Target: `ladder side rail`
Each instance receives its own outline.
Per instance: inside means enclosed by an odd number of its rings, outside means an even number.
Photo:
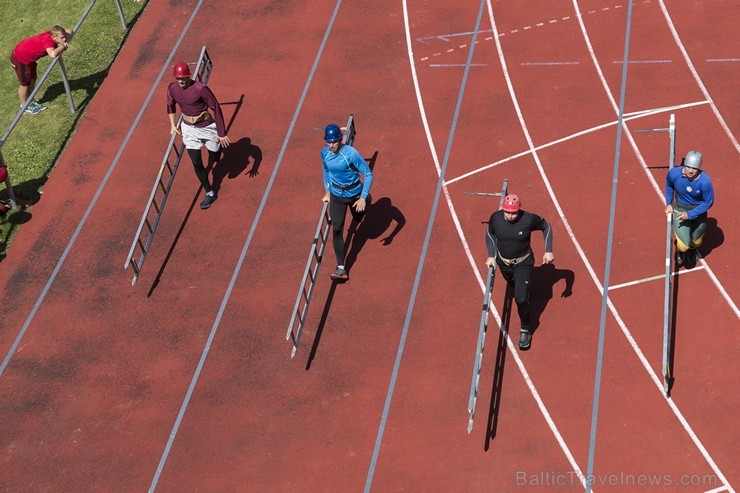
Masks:
[[[491,294],[493,285],[494,273],[494,268],[489,266],[488,271],[486,284],[487,288],[484,297],[478,335],[478,339],[476,347],[476,353],[474,363],[474,368],[469,397],[468,410],[471,415],[474,414],[475,404],[478,393],[483,352],[485,343],[485,334],[487,329],[488,321],[489,306],[491,301]]]
[[[291,353],[291,357],[294,357],[297,351],[301,336],[303,327],[314,290],[316,280],[323,256],[330,228],[330,224],[328,221],[328,214],[325,214],[325,219],[327,220],[321,240],[321,246],[317,251],[314,247],[315,263],[311,275],[312,282],[310,285],[306,294],[306,302],[302,311],[301,316],[300,323],[294,338],[294,345]]]
[[[670,362],[671,357],[670,352],[670,347],[671,313],[672,309],[671,305],[673,281],[672,277],[673,269],[673,213],[666,215],[666,256],[665,260],[666,266],[664,296],[664,316],[663,339],[663,366],[662,370],[663,378],[664,393],[668,396],[670,391],[670,381],[671,377]],[[669,172],[674,167],[675,159],[676,138],[675,115],[671,113],[669,123],[669,135],[670,139],[669,162]]]
[[[469,416],[468,421],[468,433],[472,432],[474,418],[480,379],[480,374],[482,366],[482,361],[488,322],[488,315],[490,308],[492,293],[495,277],[495,267],[489,266],[486,284],[486,292],[485,292],[476,348],[476,353],[474,363],[473,375],[471,381],[471,387],[469,396],[468,409]],[[504,200],[508,190],[508,179],[504,179],[499,204],[499,211],[503,206]]]
[[[127,269],[132,262],[137,245],[143,249],[142,253],[135,267],[135,274],[132,280],[132,285],[135,284],[156,230],[160,218],[164,210],[167,198],[180,162],[184,153],[184,142],[179,149],[174,145],[178,134],[172,134],[149,198],[123,268]],[[203,46],[194,72],[194,78],[206,85],[209,80],[213,65],[205,46]],[[171,173],[167,186],[163,190],[163,196],[158,206],[155,204],[156,215],[150,226],[148,222],[149,214],[159,188],[162,184],[162,177],[166,166]],[[145,223],[149,228],[149,235],[143,247],[140,242]],[[176,156],[174,165],[170,167],[169,158],[173,148]],[[177,118],[176,127],[180,127],[182,123],[182,113]]]
[[[314,258],[314,254],[317,248],[317,246],[328,208],[328,203],[324,203],[321,214],[311,246],[306,265],[294,306],[292,315],[285,338],[288,340],[293,332],[293,328],[299,309],[300,304],[302,300],[302,295],[304,294],[306,285]],[[314,284],[315,276],[312,276],[312,285]]]
[[[123,269],[127,269],[133,258],[135,249],[140,238],[146,221],[147,221],[151,207],[155,200],[156,195],[162,182],[162,178],[164,171],[167,166],[171,150],[175,147],[175,140],[178,134],[173,134],[170,139],[167,152],[163,158],[161,165],[153,186],[141,220],[137,230]],[[161,215],[166,197],[167,189],[163,192],[165,196],[157,209],[158,213],[157,216]],[[173,167],[169,182],[171,183],[177,167]],[[177,125],[181,124],[182,116],[180,116],[177,121]],[[177,163],[181,158],[181,153],[176,160]]]
[[[181,154],[177,159],[167,185],[163,196],[158,208],[154,208],[158,211],[154,219],[149,227],[149,234],[143,247],[141,255],[137,264],[137,273],[141,269],[153,241],[153,239],[167,201],[168,195],[174,181],[175,175],[181,161]],[[132,280],[132,286],[138,278],[137,274]],[[153,201],[150,205],[154,203]]]

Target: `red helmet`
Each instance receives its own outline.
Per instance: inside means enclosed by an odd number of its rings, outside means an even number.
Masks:
[[[191,78],[191,73],[189,67],[186,63],[181,61],[176,64],[174,68],[173,74],[175,78]]]
[[[509,194],[505,196],[502,208],[503,211],[512,213],[516,212],[520,210],[520,199],[518,195],[514,194]]]
[[[7,167],[5,166],[0,166],[0,182],[5,182],[6,179],[8,175]]]

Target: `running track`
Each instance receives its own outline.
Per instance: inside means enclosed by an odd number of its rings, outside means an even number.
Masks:
[[[732,252],[738,235],[732,172],[738,163],[737,5],[725,2],[618,2],[477,2],[441,7],[432,2],[235,2],[188,0],[148,5],[90,108],[0,270],[6,316],[0,326],[3,366],[0,375],[0,487],[5,491],[479,491],[579,490],[592,452],[596,491],[733,491],[739,480],[736,427],[739,271]],[[174,59],[194,60],[204,44],[216,63],[210,84],[224,105],[233,145],[215,171],[222,179],[220,198],[209,212],[198,211],[195,181],[185,162],[140,280],[133,289],[122,266],[168,137],[163,95]],[[465,191],[498,191],[505,177],[528,209],[548,217],[555,230],[555,269],[536,268],[532,291],[540,324],[530,352],[497,351],[498,322],[505,316],[503,285],[495,288],[474,431],[468,436],[466,404],[482,295],[485,221],[498,202]],[[283,338],[320,207],[318,173],[321,127],[332,121],[343,123],[351,112],[357,116],[357,148],[375,164],[374,206],[358,236],[360,247],[348,284],[330,290],[331,253],[323,267],[297,358]],[[662,281],[632,283],[663,272],[664,219],[660,197],[668,150],[667,136],[634,130],[666,127],[671,112],[677,116],[679,158],[693,147],[702,151],[718,197],[703,252],[706,261],[679,276],[674,386],[670,401],[661,392]],[[614,162],[619,165],[598,421],[592,415]],[[615,146],[622,88],[624,117],[618,161]],[[628,13],[630,38],[626,82],[622,77]],[[388,246],[381,242],[400,221],[403,227]]]

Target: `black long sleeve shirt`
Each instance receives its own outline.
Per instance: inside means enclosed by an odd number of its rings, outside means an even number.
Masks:
[[[532,231],[541,230],[543,234],[546,252],[552,252],[552,229],[550,224],[541,216],[521,210],[515,222],[506,221],[503,210],[498,210],[490,216],[486,233],[486,244],[489,257],[494,257],[497,248],[501,257],[508,259],[515,259],[523,256],[531,250],[530,241]]]

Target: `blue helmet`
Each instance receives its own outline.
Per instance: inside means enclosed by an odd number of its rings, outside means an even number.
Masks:
[[[336,124],[329,124],[325,130],[325,134],[324,139],[327,143],[331,143],[338,142],[342,140],[342,133],[340,127]]]

